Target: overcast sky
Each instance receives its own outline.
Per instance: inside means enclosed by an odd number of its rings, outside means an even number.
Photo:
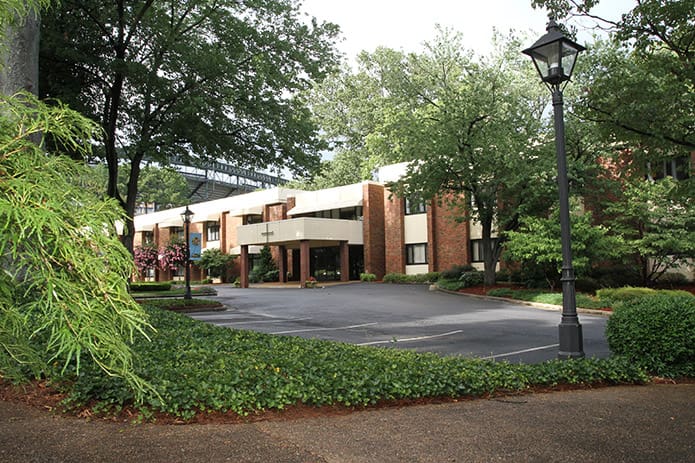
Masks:
[[[436,23],[463,33],[464,47],[475,50],[478,55],[484,55],[491,51],[491,40],[494,28],[505,34],[512,28],[520,32],[529,32],[532,42],[544,33],[547,22],[547,12],[540,10],[534,10],[531,6],[531,0],[303,0],[303,10],[318,19],[339,24],[344,41],[338,43],[338,48],[352,61],[361,50],[372,51],[380,45],[409,52],[421,50],[422,43],[434,39]],[[603,0],[595,12],[613,19],[617,19],[635,6],[635,0]],[[580,42],[590,40],[590,34],[584,34],[579,37]]]

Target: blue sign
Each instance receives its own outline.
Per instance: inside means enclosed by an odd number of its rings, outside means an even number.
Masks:
[[[202,248],[202,233],[190,233],[189,240],[190,260],[195,261],[200,260],[201,256]]]

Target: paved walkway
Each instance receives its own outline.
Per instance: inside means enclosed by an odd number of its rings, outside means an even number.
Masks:
[[[0,401],[0,462],[58,462],[146,462],[150,463],[281,462],[319,463],[324,462],[516,462],[611,462],[691,462],[695,460],[695,384],[616,387],[589,390],[526,395],[494,399],[356,412],[346,415],[232,425],[129,425],[56,416],[45,411]]]

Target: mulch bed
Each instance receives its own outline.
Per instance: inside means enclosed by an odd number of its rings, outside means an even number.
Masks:
[[[503,401],[533,393],[545,393],[576,390],[587,390],[614,386],[610,384],[599,383],[587,385],[559,385],[551,387],[536,386],[523,391],[500,392],[478,396],[421,398],[416,399],[385,400],[369,406],[352,406],[336,405],[314,406],[300,403],[289,406],[282,410],[269,410],[252,413],[247,416],[241,416],[233,412],[199,412],[189,420],[159,412],[153,414],[150,423],[161,425],[222,424],[239,424],[266,421],[281,421],[332,416],[342,416],[356,412],[412,406],[465,402],[475,400],[496,400]],[[0,379],[0,400],[9,402],[20,403],[51,412],[90,420],[94,419],[115,422],[142,423],[141,413],[132,406],[126,406],[117,414],[106,415],[102,413],[95,413],[90,406],[67,410],[60,402],[66,398],[66,394],[56,391],[45,381],[34,381],[21,385],[14,385]],[[668,380],[654,381],[665,383],[694,383],[695,379],[686,379],[678,381]]]

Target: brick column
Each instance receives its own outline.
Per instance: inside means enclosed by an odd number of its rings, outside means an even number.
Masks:
[[[240,264],[241,268],[240,281],[240,286],[243,288],[249,288],[249,260],[248,245],[241,245]]]
[[[281,245],[278,248],[279,254],[278,259],[279,281],[281,283],[285,283],[287,280],[287,250],[285,246]]]
[[[306,282],[310,275],[310,248],[308,240],[301,240],[300,243],[300,287],[306,287]]]
[[[340,241],[340,262],[341,276],[340,281],[346,282],[349,281],[350,274],[349,273],[350,270],[349,265],[349,248],[348,241]]]

